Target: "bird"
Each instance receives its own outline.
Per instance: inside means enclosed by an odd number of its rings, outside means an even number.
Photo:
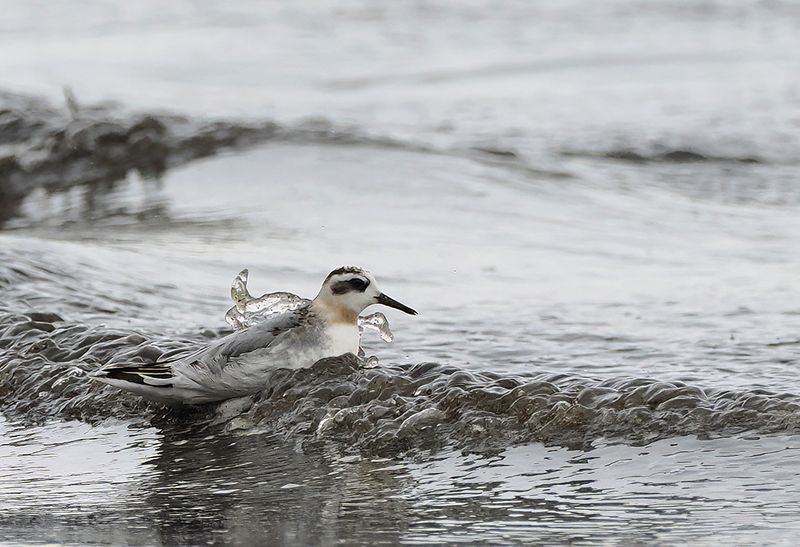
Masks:
[[[171,405],[212,403],[252,394],[265,388],[273,371],[282,368],[293,369],[309,367],[321,359],[351,353],[357,356],[359,347],[358,316],[369,305],[379,304],[397,309],[411,315],[417,315],[416,311],[383,293],[372,274],[359,267],[347,266],[333,270],[325,279],[317,296],[295,309],[270,316],[263,321],[228,335],[189,354],[147,364],[109,363],[93,374],[92,379],[139,395],[147,399]]]

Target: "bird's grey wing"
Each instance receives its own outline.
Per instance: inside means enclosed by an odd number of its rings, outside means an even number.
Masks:
[[[272,316],[248,328],[232,333],[211,346],[205,351],[197,355],[192,359],[187,361],[189,365],[205,367],[213,371],[220,370],[232,362],[255,352],[268,353],[272,344],[279,336],[303,323],[308,313],[308,307]]]
[[[308,312],[307,307],[282,314],[278,314],[244,330],[237,331],[213,343],[187,355],[173,357],[166,360],[143,364],[109,364],[95,374],[100,378],[105,377],[136,383],[167,387],[171,387],[174,374],[173,367],[185,366],[201,368],[212,374],[217,373],[234,360],[257,351],[267,352],[271,344],[277,337],[302,323]]]

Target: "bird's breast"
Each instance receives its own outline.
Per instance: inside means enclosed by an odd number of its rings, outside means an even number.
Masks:
[[[325,332],[328,341],[327,356],[336,356],[348,353],[358,354],[359,340],[358,328],[355,324],[349,323],[335,323],[326,327]]]

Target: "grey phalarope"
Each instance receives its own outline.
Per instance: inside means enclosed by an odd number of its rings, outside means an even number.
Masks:
[[[250,327],[235,332],[189,355],[150,364],[108,364],[93,375],[93,379],[137,394],[149,399],[169,403],[198,404],[224,400],[257,392],[267,385],[271,371],[280,368],[308,368],[320,359],[351,353],[358,355],[359,335],[357,323],[359,313],[372,304],[382,304],[416,316],[416,311],[385,295],[378,289],[374,276],[360,268],[344,267],[333,271],[326,278],[317,296],[296,309],[270,317]]]

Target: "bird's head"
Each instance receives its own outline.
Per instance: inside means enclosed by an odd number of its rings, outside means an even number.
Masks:
[[[331,272],[327,277],[314,301],[323,305],[330,310],[349,320],[355,321],[361,311],[373,304],[382,304],[402,311],[412,315],[418,314],[415,310],[387,296],[378,288],[376,280],[369,272],[357,267],[342,267]]]

